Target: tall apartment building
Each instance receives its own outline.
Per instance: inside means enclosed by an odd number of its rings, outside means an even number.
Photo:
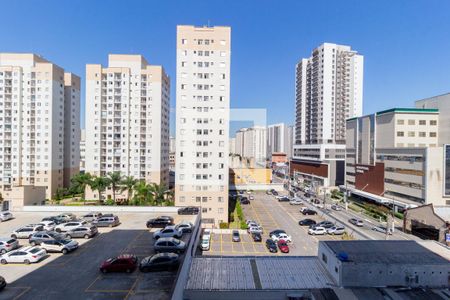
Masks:
[[[267,128],[260,126],[255,126],[250,128],[242,128],[236,132],[236,136],[239,136],[240,149],[238,154],[243,158],[248,158],[251,162],[251,166],[247,166],[250,167],[264,166],[267,158]]]
[[[58,188],[67,187],[71,176],[79,171],[79,158],[80,120],[79,108],[80,102],[80,78],[73,74],[65,72],[63,68],[37,55],[28,53],[0,53],[0,183],[2,191],[9,191],[16,186],[41,186],[46,188],[46,197],[51,198]]]
[[[363,56],[358,54],[348,46],[325,43],[313,50],[311,57],[300,60],[296,67],[296,115],[295,142],[291,172],[299,181],[304,180],[324,186],[332,186],[342,184],[344,179],[345,137],[346,119],[362,115],[363,79]]]
[[[85,161],[86,143],[86,130],[84,129],[81,130],[80,145],[80,172],[84,172],[85,170]]]
[[[203,223],[209,226],[218,226],[220,222],[228,222],[228,196],[229,176],[228,171],[229,137],[230,80],[231,27],[209,27],[177,26],[177,62],[176,141],[176,169],[175,202],[177,206],[201,206]]]
[[[150,65],[142,55],[127,55],[109,54],[108,59],[108,68],[98,64],[87,64],[86,69],[86,172],[103,176],[111,172],[119,172],[124,176],[132,176],[137,179],[168,186],[169,150],[169,121],[170,81],[162,66]],[[97,197],[96,192],[91,197]]]
[[[289,158],[292,152],[293,138],[293,130],[292,126],[287,125],[283,123],[275,124],[267,126],[267,154],[269,157],[274,153],[284,153]]]
[[[437,109],[427,109],[396,108],[365,116],[347,120],[346,186],[350,192],[361,197],[403,209],[431,203],[438,205],[450,204],[450,201],[445,199],[443,184],[444,176],[443,148],[438,145],[439,135],[439,113]]]

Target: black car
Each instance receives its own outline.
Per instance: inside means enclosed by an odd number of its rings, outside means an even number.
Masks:
[[[274,196],[278,196],[278,192],[274,190],[272,192],[273,197]]]
[[[317,222],[311,219],[304,219],[299,221],[299,225],[304,226],[309,226],[317,224],[315,223]]]
[[[4,289],[5,288],[7,284],[5,279],[1,276],[0,277],[0,291]]]
[[[240,200],[241,204],[250,204],[250,200],[246,197],[242,197]]]
[[[260,233],[255,233],[257,232],[251,234],[252,239],[253,237],[254,242],[260,242],[262,241],[262,237]]]
[[[273,231],[272,231],[269,233],[269,237],[273,236],[271,235],[276,235],[281,233],[285,233],[287,232],[281,229],[277,229]]]
[[[267,239],[266,242],[266,246],[268,250],[272,253],[277,253],[278,251],[278,249],[276,243],[271,239]]]
[[[197,215],[199,212],[199,208],[197,207],[191,206],[187,206],[189,207],[185,207],[178,209],[178,215]]]
[[[179,267],[179,255],[174,253],[160,253],[145,258],[140,262],[139,266],[139,270],[142,272],[158,271],[165,270],[173,270]]]
[[[336,225],[335,224],[329,221],[323,221],[319,223],[315,226],[322,227],[323,227],[327,229],[332,227]]]
[[[165,216],[161,216],[153,219],[150,219],[146,224],[147,228],[165,228],[165,227],[170,225],[174,225],[174,219],[171,217]]]
[[[310,209],[304,209],[302,212],[303,215],[315,215],[318,213],[314,210]]]
[[[278,200],[280,202],[288,202],[292,199],[288,198],[290,197],[284,196],[283,197],[279,197]]]

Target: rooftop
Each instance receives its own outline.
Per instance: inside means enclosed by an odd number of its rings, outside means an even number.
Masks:
[[[440,111],[437,109],[432,109],[414,108],[394,108],[386,110],[385,110],[375,113],[378,115],[389,113],[437,113]]]
[[[323,243],[331,249],[336,254],[345,253],[348,257],[348,262],[353,263],[375,263],[398,264],[449,264],[448,260],[429,250],[414,241],[408,240],[372,240],[357,240],[355,241],[324,241]]]

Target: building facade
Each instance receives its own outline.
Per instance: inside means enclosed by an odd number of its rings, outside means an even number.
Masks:
[[[186,206],[193,205],[202,207],[202,222],[207,226],[217,226],[222,222],[228,222],[228,196],[229,176],[228,171],[229,137],[230,81],[231,27],[209,27],[177,26],[177,80],[176,89],[177,93],[176,110],[176,161],[175,202],[177,206]]]
[[[84,129],[81,130],[80,143],[80,172],[85,172],[85,160],[86,142],[86,130]]]
[[[169,121],[170,81],[162,66],[150,65],[142,55],[125,55],[109,54],[108,59],[108,68],[98,64],[87,64],[86,69],[86,172],[99,176],[104,176],[112,172],[119,172],[124,176],[132,176],[137,179],[168,186],[169,150]],[[92,193],[91,197],[95,198],[97,193]],[[112,191],[106,190],[107,195]]]
[[[291,155],[292,149],[293,130],[292,127],[283,123],[275,124],[267,126],[267,156],[270,157],[274,153],[285,153],[288,157]]]
[[[238,154],[242,157],[240,158],[245,158],[251,161],[251,167],[261,166],[265,166],[266,161],[267,157],[267,131],[266,127],[259,126],[255,126],[250,128],[243,128],[237,131],[236,136],[239,141],[239,145]]]
[[[80,78],[73,74],[65,72],[63,68],[37,55],[25,53],[0,53],[0,120],[0,183],[2,191],[10,191],[13,187],[22,186],[42,186],[46,188],[46,198],[52,198],[58,188],[68,187],[71,176],[79,171],[79,159],[80,121],[79,107],[80,103]]]
[[[346,186],[351,193],[391,206],[403,209],[431,203],[438,205],[450,204],[443,195],[443,160],[444,152],[443,147],[438,145],[439,135],[439,113],[437,109],[427,109],[395,108],[370,115],[347,120],[346,165]]]
[[[300,60],[296,67],[296,110],[295,141],[293,157],[291,164],[291,174],[299,181],[305,181],[323,186],[335,186],[343,183],[345,152],[345,139],[346,119],[362,115],[363,81],[363,56],[359,54],[348,46],[325,43],[313,50],[311,57]]]

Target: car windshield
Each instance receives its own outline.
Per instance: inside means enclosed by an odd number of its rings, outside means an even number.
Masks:
[[[179,245],[181,242],[178,240],[174,240],[176,239],[172,240],[172,241],[175,245]]]
[[[233,232],[233,236],[237,237],[238,235],[239,237],[239,233],[237,232]]]
[[[65,245],[66,244],[70,243],[72,241],[68,240],[60,240],[59,242]]]
[[[282,241],[283,242],[279,242],[279,246],[287,246],[286,242]]]
[[[209,239],[207,238],[203,238],[202,243],[209,243]]]
[[[33,254],[34,254],[40,251],[40,249],[38,248],[32,248],[29,252]]]

